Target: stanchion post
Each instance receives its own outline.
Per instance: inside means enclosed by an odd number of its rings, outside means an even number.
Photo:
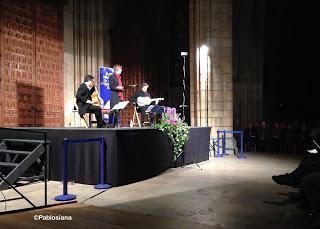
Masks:
[[[76,199],[76,195],[70,194],[68,194],[67,185],[68,185],[67,181],[68,183],[68,139],[66,138],[64,138],[63,143],[64,152],[63,153],[63,195],[56,196],[54,199],[57,201],[67,201]]]
[[[241,130],[241,137],[240,135],[241,140],[240,138],[241,144],[241,153],[240,151],[242,158],[243,156],[243,133]]]
[[[112,187],[112,185],[105,183],[105,175],[107,171],[106,169],[105,162],[106,161],[105,156],[104,139],[103,135],[102,137],[101,135],[100,142],[101,143],[100,150],[100,184],[95,185],[94,189],[108,189]]]
[[[215,157],[220,157],[220,132],[221,131],[217,130],[217,149],[218,147],[217,152],[217,156]]]
[[[220,132],[218,129],[217,133],[218,147],[218,158],[220,155]]]
[[[223,151],[222,155],[226,155],[226,132],[227,131],[223,130],[223,134],[222,143],[223,143],[222,147],[222,151]]]
[[[225,142],[226,134],[225,130],[223,130],[223,134],[222,141],[223,145],[222,146],[222,154],[225,155]]]
[[[227,133],[230,133],[230,131],[223,130],[224,135],[223,140],[223,155],[226,156],[224,155],[229,155],[227,152],[226,141],[227,137]]]
[[[44,176],[45,192],[45,206],[47,206],[47,179],[48,173],[47,175],[48,166],[47,159],[48,161],[47,142],[47,134],[48,133],[44,132],[44,159],[45,157],[44,162]]]
[[[240,131],[240,147],[241,147],[240,151],[241,149],[240,154],[238,157],[240,159],[244,159],[247,157],[243,155],[243,131]]]
[[[222,157],[222,155],[220,153],[220,132],[221,131],[217,130],[217,155],[214,157]],[[214,147],[214,144],[213,145]]]

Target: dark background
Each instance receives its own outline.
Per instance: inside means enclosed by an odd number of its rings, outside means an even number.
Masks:
[[[264,40],[264,78],[263,118],[267,120],[302,120],[319,119],[320,115],[319,100],[319,86],[320,81],[319,72],[319,61],[320,41],[319,28],[320,16],[319,12],[320,6],[320,1],[311,0],[307,1],[293,1],[285,0],[281,1],[271,0],[266,1]]]
[[[162,97],[166,99],[160,104],[171,107],[176,107],[180,113],[179,107],[182,103],[183,82],[183,59],[181,55],[181,51],[188,51],[189,47],[189,0],[167,0],[157,1],[139,0],[135,1],[127,0],[110,0],[104,2],[105,12],[105,30],[110,33],[111,41],[111,60],[112,64],[119,63],[123,65],[124,69],[123,73],[125,83],[132,84],[140,84],[145,81],[150,85],[149,91],[153,97]],[[187,68],[186,81],[186,104],[189,105],[189,74]],[[190,122],[190,113],[186,111],[186,120]],[[124,96],[129,96],[134,92],[129,92]],[[141,60],[136,60],[137,55]],[[133,116],[129,113],[128,118]],[[143,44],[138,42],[143,40]],[[136,67],[141,64],[141,68]]]
[[[318,103],[318,89],[320,81],[318,72],[320,44],[319,46],[320,36],[318,32],[320,18],[320,1],[313,0],[301,1],[295,0],[291,1],[287,0],[246,0],[238,2],[241,9],[240,14],[233,14],[234,20],[243,20],[242,13],[250,12],[254,16],[238,28],[246,32],[245,24],[248,23],[249,43],[262,42],[262,49],[257,48],[256,56],[262,60],[251,63],[253,70],[255,63],[263,62],[262,78],[247,78],[248,83],[263,81],[262,116],[263,120],[276,121],[305,120],[316,119],[320,118],[320,107]],[[139,0],[135,1],[123,0],[115,1],[111,0],[105,2],[106,10],[106,22],[111,32],[120,29],[127,31],[138,29],[143,31],[145,37],[150,40],[144,44],[148,51],[146,68],[154,64],[154,70],[150,71],[149,79],[158,78],[156,82],[151,83],[151,92],[156,87],[161,87],[162,94],[156,96],[166,97],[165,105],[178,108],[182,101],[182,71],[183,59],[180,54],[181,51],[189,51],[189,0],[178,0],[174,1],[166,0],[151,3],[146,0]],[[186,84],[187,105],[189,100],[189,72],[187,68]],[[241,54],[242,58],[247,55],[251,56],[252,46],[248,50],[242,49],[247,54]],[[244,102],[236,96],[234,103],[242,103]],[[163,69],[161,74],[157,73],[158,65]],[[254,39],[261,39],[258,34],[263,31],[262,41]],[[163,86],[159,85],[159,79],[163,79]],[[245,74],[249,74],[250,69],[245,68]],[[155,47],[161,47],[161,56],[159,52]],[[236,115],[243,112],[235,109]],[[189,121],[189,114],[187,110],[187,120]],[[257,112],[251,109],[246,112]],[[187,57],[187,67],[190,61]],[[232,25],[237,26],[238,22]],[[120,53],[117,49],[115,53]]]

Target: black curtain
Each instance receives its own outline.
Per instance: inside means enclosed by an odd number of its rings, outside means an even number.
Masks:
[[[242,129],[250,122],[262,121],[263,116],[263,60],[264,25],[265,5],[265,0],[234,0],[233,3],[233,89],[234,129]]]

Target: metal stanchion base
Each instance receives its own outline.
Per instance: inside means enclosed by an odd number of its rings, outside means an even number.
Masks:
[[[239,159],[246,159],[248,157],[241,155],[243,156],[240,155],[236,157]]]
[[[60,195],[55,197],[54,200],[59,201],[67,201],[76,199],[76,195],[71,194],[67,194],[65,195]]]
[[[113,185],[107,184],[98,184],[93,187],[96,189],[110,189],[112,186]]]

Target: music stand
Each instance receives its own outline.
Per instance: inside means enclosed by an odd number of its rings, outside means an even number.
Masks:
[[[125,108],[129,102],[130,101],[122,101],[118,102],[116,105],[115,104],[112,108],[108,113],[109,117],[109,119],[112,117],[113,121],[112,119],[112,123],[114,123],[114,119],[115,117],[113,116],[121,110]],[[119,116],[117,121],[118,121],[119,124]],[[110,121],[110,120],[109,120],[109,124],[111,124]]]
[[[154,105],[149,105],[149,106],[146,111],[146,113],[155,113],[160,114],[165,113],[165,108],[164,106]]]
[[[118,111],[116,110],[121,110],[125,108],[129,102],[130,101],[122,101],[118,103],[110,110]]]

